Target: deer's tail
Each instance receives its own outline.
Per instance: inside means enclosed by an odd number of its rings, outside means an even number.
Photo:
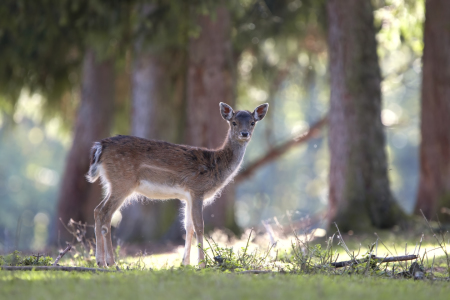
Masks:
[[[91,147],[90,158],[90,167],[88,172],[86,175],[87,180],[92,183],[96,181],[99,178],[100,174],[100,159],[102,152],[102,144],[99,142],[95,142],[92,148]]]

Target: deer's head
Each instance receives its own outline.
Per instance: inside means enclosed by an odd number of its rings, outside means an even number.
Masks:
[[[220,102],[220,111],[223,118],[229,123],[230,129],[230,137],[239,141],[244,142],[248,142],[252,135],[254,129],[257,122],[263,119],[267,112],[269,106],[267,103],[259,106],[252,112],[244,110],[234,112],[231,106],[224,103]]]

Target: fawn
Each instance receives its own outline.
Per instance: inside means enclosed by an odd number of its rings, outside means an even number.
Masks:
[[[127,198],[131,197],[136,193],[151,199],[179,199],[185,203],[185,226],[186,234],[183,264],[187,266],[190,262],[190,252],[194,230],[199,245],[198,254],[198,263],[204,268],[203,237],[204,226],[203,217],[203,207],[213,201],[215,196],[232,180],[241,165],[247,144],[250,140],[256,123],[265,117],[269,104],[263,104],[257,107],[253,113],[245,110],[234,112],[231,106],[221,102],[219,106],[221,115],[229,124],[229,129],[223,145],[219,149],[213,150],[129,136],[115,136],[95,142],[91,150],[89,171],[86,176],[89,182],[94,182],[100,177],[107,196],[94,210],[96,243],[96,260],[98,266],[111,266],[115,264],[111,238],[111,221],[113,213],[120,208]]]

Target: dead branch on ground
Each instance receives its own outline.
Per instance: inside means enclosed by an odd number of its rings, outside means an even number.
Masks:
[[[236,274],[261,274],[272,273],[272,271],[268,270],[248,270],[244,271],[236,272]]]
[[[53,262],[53,266],[57,266],[57,264],[62,257],[68,252],[72,249],[72,248],[71,244],[68,244],[68,245],[64,251],[60,252],[57,258],[56,257],[54,264]]]
[[[403,261],[413,260],[418,258],[418,256],[416,255],[397,256],[391,257],[376,257],[375,255],[371,255],[370,259],[372,260],[376,260],[382,263],[394,262]],[[347,261],[344,261],[331,263],[331,266],[338,268],[339,268],[355,264],[355,260],[351,260]],[[356,264],[361,264],[367,262],[370,258],[366,258],[361,260],[356,260]]]
[[[54,266],[53,266],[0,266],[0,269],[4,270],[17,271],[48,271],[52,270],[59,271],[65,271],[90,272],[116,272],[112,270],[110,270],[93,268],[77,267]]]

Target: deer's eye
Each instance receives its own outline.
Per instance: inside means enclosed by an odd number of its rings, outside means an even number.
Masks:
[[[237,125],[236,122],[232,122],[233,126],[236,126]]]
[[[255,122],[253,122],[252,121],[251,126],[254,126],[255,124]]]

